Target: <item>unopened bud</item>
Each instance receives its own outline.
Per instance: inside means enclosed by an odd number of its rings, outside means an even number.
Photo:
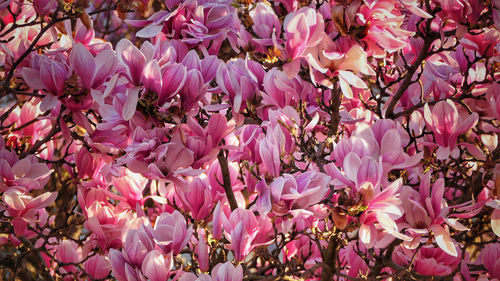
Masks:
[[[332,215],[335,225],[338,229],[343,230],[347,227],[348,223],[348,220],[347,215],[341,208],[337,207],[336,206],[333,210]]]

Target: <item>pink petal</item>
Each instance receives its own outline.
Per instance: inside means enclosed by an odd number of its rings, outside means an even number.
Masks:
[[[147,63],[142,74],[142,78],[141,79],[146,89],[150,90],[158,94],[160,94],[162,90],[162,78],[160,68],[158,62],[154,59]]]
[[[96,69],[96,65],[95,60],[91,53],[80,43],[76,43],[78,44],[74,45],[69,56],[70,63],[75,72],[79,75],[83,82],[83,83],[87,89],[91,89],[94,76]]]
[[[153,250],[146,255],[143,261],[142,266],[142,272],[149,280],[154,281],[163,281],[167,280],[170,268],[168,268],[164,258],[160,251],[156,250]]]
[[[145,38],[149,38],[154,37],[158,34],[160,33],[163,28],[163,25],[159,25],[151,24],[142,29],[138,32],[136,34],[137,37]]]
[[[135,87],[133,88],[128,90],[128,95],[127,95],[125,103],[122,110],[122,116],[125,121],[127,121],[131,120],[135,113],[137,105],[139,98],[139,92],[141,88],[139,87]]]
[[[40,78],[40,72],[33,69],[24,67],[21,71],[22,76],[27,85],[33,89],[45,89],[46,87],[42,80]]]
[[[452,241],[450,235],[442,226],[435,224],[430,226],[430,230],[432,230],[434,235],[435,240],[439,247],[448,254],[452,256],[457,257],[458,253],[453,242]]]
[[[116,56],[114,52],[110,50],[107,50],[100,53],[95,57],[96,65],[96,73],[94,77],[93,85],[92,86],[96,88],[102,85],[107,78],[112,75],[116,71],[117,67],[117,61]]]
[[[365,89],[368,87],[367,86],[364,81],[353,73],[349,71],[347,71],[339,70],[338,72],[340,77],[341,77],[347,82],[351,85],[357,88],[361,89]]]
[[[26,205],[26,209],[41,209],[46,207],[52,203],[53,202],[54,202],[58,195],[59,194],[56,191],[52,192],[47,192],[40,195],[35,198],[27,204]]]

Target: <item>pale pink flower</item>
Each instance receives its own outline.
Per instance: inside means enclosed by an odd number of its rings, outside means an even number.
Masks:
[[[493,210],[491,216],[491,227],[494,233],[498,236],[500,236],[500,200],[496,199],[486,203],[485,205],[490,207],[494,209]]]
[[[13,224],[16,235],[23,235],[27,230],[27,224],[34,225],[40,220],[37,217],[37,212],[39,209],[43,209],[56,200],[58,193],[56,192],[46,192],[34,198],[23,190],[13,187],[3,193],[1,202],[0,203],[0,211],[5,211],[5,215],[14,219]]]
[[[161,252],[157,250],[153,250],[147,254],[144,259],[142,263],[142,271],[145,277],[152,281],[163,281],[168,279],[169,273],[173,265],[173,257],[171,253],[167,255],[166,259]]]

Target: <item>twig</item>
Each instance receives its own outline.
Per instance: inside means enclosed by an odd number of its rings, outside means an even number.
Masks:
[[[424,43],[417,58],[409,68],[401,84],[391,100],[386,111],[385,116],[387,118],[394,118],[394,110],[398,102],[401,98],[404,93],[411,84],[412,82],[412,78],[414,74],[418,69],[421,65],[423,61],[427,58],[429,54],[428,50],[429,48],[437,37],[436,33],[430,33],[429,37],[425,37]]]

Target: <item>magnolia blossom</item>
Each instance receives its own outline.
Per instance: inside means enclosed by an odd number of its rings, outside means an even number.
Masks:
[[[187,228],[185,219],[179,211],[175,211],[171,214],[167,213],[163,213],[157,218],[152,231],[152,235],[156,243],[166,252],[173,252],[174,254],[178,254],[184,248],[191,237],[193,231],[192,227]]]
[[[433,131],[436,143],[439,146],[436,152],[437,157],[442,160],[447,159],[450,153],[457,145],[457,138],[472,128],[477,123],[479,118],[478,114],[474,112],[464,120],[459,121],[459,113],[454,103],[450,100],[438,102],[433,108],[432,113],[427,103],[425,106],[424,111],[424,117],[427,124],[430,128]]]
[[[322,173],[311,171],[305,173],[292,175],[286,174],[278,178],[269,185],[262,181],[257,185],[257,189],[260,193],[258,204],[261,213],[266,214],[272,209],[275,214],[283,215],[293,209],[299,209],[306,208],[321,201],[325,196],[328,191],[328,185],[330,181],[330,177]]]

